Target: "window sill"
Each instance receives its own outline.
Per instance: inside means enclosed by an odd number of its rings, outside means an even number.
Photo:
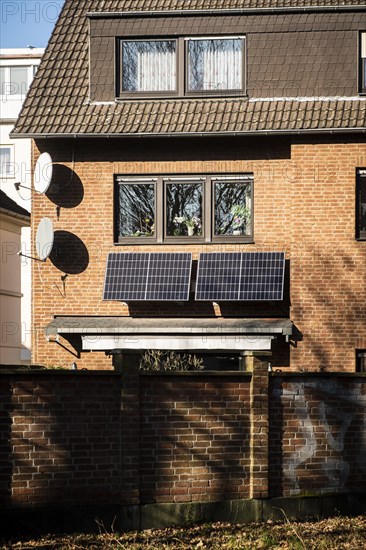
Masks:
[[[137,100],[135,101],[152,100],[174,100],[195,99],[199,100],[225,98],[229,98],[248,99],[249,95],[244,91],[239,91],[235,92],[231,91],[219,90],[221,91],[215,91],[187,92],[182,95],[175,92],[170,94],[168,93],[152,93],[146,94],[137,92],[135,93],[127,93],[116,97],[115,100],[117,104],[127,100],[130,101]]]
[[[141,239],[128,239],[121,241],[114,242],[114,246],[135,246],[140,244],[143,245],[152,245],[160,247],[162,246],[181,245],[185,246],[196,245],[212,246],[220,244],[227,245],[234,244],[251,245],[255,244],[254,239],[244,240],[239,238],[227,239],[219,239],[210,241],[206,241],[201,239],[172,239],[168,239],[162,242],[158,242],[157,240],[153,240],[146,238]],[[366,239],[357,239],[360,240],[366,240]]]

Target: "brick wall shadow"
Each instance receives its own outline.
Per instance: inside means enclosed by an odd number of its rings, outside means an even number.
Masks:
[[[141,376],[141,405],[140,496],[142,504],[153,503],[176,502],[219,501],[249,497],[250,436],[249,395],[250,378],[246,380],[229,377],[209,377]]]
[[[269,382],[269,462],[268,466],[269,486],[269,497],[281,497],[283,493],[283,434],[284,410],[281,399],[281,385],[278,379],[270,377]]]
[[[1,382],[1,387],[14,386],[11,407],[6,410],[4,435],[12,428],[8,443],[3,439],[1,449],[2,454],[9,452],[11,463],[7,462],[0,472],[8,472],[3,484],[8,493],[5,508],[25,508],[50,505],[61,506],[67,503],[89,505],[119,503],[121,491],[121,461],[119,445],[121,426],[120,406],[121,400],[121,388],[118,378],[61,373],[51,374],[16,375],[10,383]],[[9,494],[10,479],[12,484],[11,499]]]
[[[13,471],[12,460],[12,448],[11,443],[12,421],[11,413],[12,401],[12,384],[5,380],[1,380],[0,383],[0,508],[4,508],[9,507],[11,501],[12,483],[12,475]]]

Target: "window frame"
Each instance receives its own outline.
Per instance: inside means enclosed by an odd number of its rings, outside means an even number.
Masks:
[[[11,76],[11,69],[25,69],[27,76],[27,90],[22,90],[18,93],[11,94],[6,92],[6,86],[4,92],[6,93],[2,93],[2,89],[0,87],[0,97],[4,102],[4,98],[9,101],[9,97],[13,101],[23,101],[28,93],[34,75],[33,72],[33,65],[22,65],[10,63],[11,64],[0,64],[0,68],[4,70],[5,76],[4,82],[10,84],[12,83]]]
[[[356,372],[361,373],[366,373],[366,349],[357,349],[356,352]]]
[[[365,48],[366,51],[366,30],[360,30],[358,36],[358,95],[366,95],[366,60],[365,63],[365,68],[363,68],[363,59],[366,59],[366,57],[362,57],[362,42],[363,42],[362,38],[364,34]],[[363,82],[364,79],[364,84]]]
[[[253,173],[230,173],[220,174],[216,173],[204,174],[195,173],[189,174],[185,173],[173,174],[130,174],[115,174],[114,179],[114,245],[121,245],[154,244],[154,245],[181,244],[185,245],[196,244],[227,243],[254,244],[254,178]],[[138,183],[147,178],[155,181],[155,235],[151,237],[137,237],[129,236],[123,237],[119,235],[119,185],[125,181],[132,184],[134,180]],[[245,181],[250,184],[251,210],[250,235],[214,235],[215,221],[215,208],[214,185],[218,179],[232,181]],[[166,188],[167,184],[180,181],[186,182],[202,180],[203,187],[202,198],[202,235],[186,236],[177,236],[167,235]]]
[[[246,41],[244,35],[239,35],[228,36],[203,36],[197,37],[195,36],[183,38],[184,44],[184,95],[188,97],[207,96],[212,97],[223,96],[243,96],[246,92]],[[188,73],[189,69],[188,64],[188,45],[190,41],[199,40],[226,40],[240,39],[242,47],[242,68],[241,72],[242,80],[242,84],[241,88],[233,89],[207,90],[188,90],[188,84],[189,78]]]
[[[178,95],[179,89],[179,40],[175,37],[165,37],[153,38],[146,37],[142,38],[119,38],[119,49],[118,47],[119,54],[117,57],[119,65],[118,70],[118,93],[117,97],[124,98],[145,98],[168,97],[174,97]],[[169,91],[168,90],[162,91],[123,91],[122,87],[123,85],[123,44],[127,42],[166,42],[171,41],[176,43],[176,75],[175,90]]]
[[[116,100],[129,99],[184,98],[203,97],[247,97],[247,48],[246,35],[232,34],[234,35],[214,36],[210,35],[176,36],[147,36],[142,38],[128,37],[118,37],[116,48]],[[242,86],[240,89],[228,90],[210,90],[188,91],[188,63],[187,44],[189,40],[196,40],[206,40],[241,39],[242,43]],[[176,91],[138,92],[122,91],[123,71],[122,55],[124,42],[149,42],[166,41],[176,41]]]
[[[361,197],[362,185],[364,185],[366,191],[366,168],[358,168],[356,171],[356,239],[360,241],[366,241],[366,229],[364,230],[361,229]],[[364,172],[364,174],[361,173]]]
[[[1,143],[0,145],[0,149],[9,149],[10,151],[10,159],[9,163],[10,167],[10,172],[8,173],[3,173],[2,168],[3,165],[0,161],[0,178],[1,180],[10,179],[14,179],[15,175],[15,155],[14,144],[7,144]]]
[[[115,177],[114,198],[114,213],[115,217],[114,228],[114,240],[115,244],[134,244],[138,243],[147,244],[156,244],[158,241],[157,212],[158,212],[157,199],[158,195],[157,188],[158,187],[157,178],[154,176],[149,177],[148,175],[142,176],[127,176],[125,177],[120,175]],[[154,236],[144,236],[140,237],[132,236],[120,236],[119,233],[119,188],[121,184],[130,185],[147,184],[152,183],[155,188],[154,220],[155,227]]]

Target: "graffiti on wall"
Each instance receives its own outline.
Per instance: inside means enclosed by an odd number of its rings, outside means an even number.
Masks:
[[[298,382],[289,384],[281,393],[281,400],[284,407],[288,410],[289,405],[294,407],[294,416],[296,420],[296,438],[301,439],[303,444],[293,444],[293,450],[284,452],[283,461],[284,478],[293,488],[290,492],[298,495],[302,490],[300,470],[307,469],[317,473],[319,480],[326,480],[320,492],[337,492],[345,488],[351,474],[352,467],[366,475],[366,393],[362,385],[356,384],[345,385],[333,380],[320,380],[315,382]],[[361,424],[358,429],[358,447],[355,459],[351,463],[346,449],[347,439],[354,421]]]

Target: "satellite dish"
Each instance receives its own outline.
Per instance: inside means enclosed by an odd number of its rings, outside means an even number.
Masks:
[[[34,187],[35,191],[41,194],[45,194],[49,188],[52,178],[53,170],[52,159],[49,153],[45,152],[46,153],[42,153],[36,163],[33,180]]]
[[[53,247],[54,239],[54,234],[52,221],[48,218],[42,218],[38,226],[36,234],[36,248],[37,254],[40,260],[44,261],[48,258],[51,253]]]

